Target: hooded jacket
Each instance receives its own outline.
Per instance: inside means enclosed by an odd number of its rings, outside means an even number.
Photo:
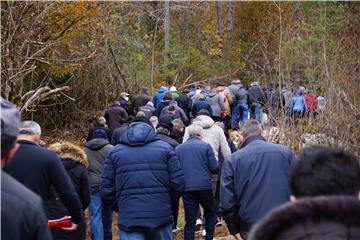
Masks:
[[[86,168],[88,165],[88,163],[85,152],[79,147],[67,142],[62,143],[56,143],[50,146],[49,149],[55,152],[59,157],[61,159],[66,171],[71,179],[73,185],[82,205],[83,212],[88,206],[90,201],[90,193],[88,176]],[[54,239],[64,240],[68,239],[77,240],[85,239],[86,227],[84,216],[83,216],[79,224],[78,228],[74,231],[70,232],[66,232],[59,229],[52,229],[52,234]],[[70,214],[64,205],[57,191],[53,188],[52,198],[49,203],[49,213],[50,219],[57,219]]]
[[[207,100],[209,103],[211,107],[213,114],[213,116],[218,117],[222,116],[221,115],[221,112],[225,110],[224,106],[224,102],[221,99],[218,93],[212,92],[210,92],[208,96]]]
[[[176,100],[176,103],[177,101],[179,107],[183,109],[185,113],[188,118],[190,117],[190,114],[192,106],[192,101],[190,97],[186,93],[182,93]]]
[[[242,231],[249,231],[252,225],[258,221],[272,209],[288,201],[290,197],[290,190],[288,184],[288,175],[289,169],[293,160],[293,155],[290,149],[286,146],[269,143],[261,136],[251,136],[246,140],[238,151],[231,155],[229,159],[224,162],[221,175],[220,194],[220,209],[222,210],[230,233],[234,235]]]
[[[214,120],[209,117],[210,116],[203,115],[199,115],[199,116],[194,119],[193,118],[193,123],[199,124],[204,130],[204,136],[202,140],[208,143],[212,148],[214,152],[215,156],[218,161],[219,157],[219,153],[220,151],[225,160],[226,159],[230,158],[231,152],[229,146],[228,146],[226,138],[223,129],[215,124]],[[183,143],[187,141],[189,137],[188,128],[186,128],[183,140]]]
[[[321,239],[332,240],[356,240],[360,239],[360,201],[356,197],[348,196],[320,196],[300,199],[293,203],[288,203],[273,210],[253,228],[248,239],[251,240],[290,240],[294,239],[301,240],[317,240]]]
[[[124,108],[119,105],[112,105],[109,109],[105,111],[105,115],[104,116],[108,125],[109,129],[112,131],[116,128],[120,126],[121,126],[121,122],[126,122],[128,118],[128,114]]]
[[[173,222],[170,193],[172,189],[182,193],[184,186],[184,176],[177,157],[171,146],[158,138],[153,128],[148,124],[141,122],[137,122],[131,124],[127,130],[122,136],[120,143],[113,148],[105,161],[104,170],[102,177],[102,185],[101,192],[103,203],[108,206],[112,206],[116,202],[119,212],[118,225],[120,230],[131,231],[150,231],[169,224]]]
[[[192,110],[192,116],[195,117],[196,117],[199,111],[203,109],[208,110],[210,114],[210,116],[213,116],[213,112],[210,104],[207,100],[203,99],[200,99],[193,105]]]
[[[87,142],[84,147],[84,150],[87,156],[89,164],[88,169],[88,174],[90,187],[94,187],[102,185],[101,184],[101,177],[103,170],[104,162],[108,154],[112,148],[113,147],[109,142],[107,139],[97,138]]]
[[[300,112],[305,113],[307,110],[306,102],[304,97],[301,91],[301,90],[298,89],[296,92],[295,96],[292,99],[292,109],[291,107],[292,112]]]
[[[168,88],[163,86],[161,87],[160,87],[158,91],[157,91],[153,97],[154,108],[155,106],[156,110],[158,106],[163,99],[164,94],[168,91]]]

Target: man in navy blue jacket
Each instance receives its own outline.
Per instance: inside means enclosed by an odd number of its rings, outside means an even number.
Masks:
[[[33,121],[22,121],[20,131],[17,142],[20,146],[12,160],[3,170],[41,197],[44,203],[44,208],[46,212],[49,201],[52,195],[51,188],[54,187],[59,194],[63,203],[69,212],[73,223],[69,230],[75,230],[82,217],[83,211],[82,206],[69,176],[68,175],[61,161],[55,153],[51,151],[39,146],[41,133],[41,129],[39,124]]]
[[[205,223],[206,235],[206,239],[213,239],[215,220],[215,209],[213,201],[212,189],[212,185],[210,173],[218,173],[218,164],[211,146],[207,143],[201,140],[203,136],[203,128],[197,124],[192,124],[188,129],[190,137],[184,144],[178,146],[175,150],[179,158],[181,166],[184,172],[185,180],[185,191],[183,195],[183,199],[185,211],[185,220],[186,222],[184,232],[184,240],[193,240],[195,236],[195,226],[199,203],[203,207],[206,224]]]
[[[288,147],[281,145],[269,143],[261,136],[262,129],[260,123],[256,120],[250,119],[245,122],[241,132],[244,141],[240,149],[236,152],[232,154],[229,160],[224,161],[221,178],[220,197],[220,208],[223,213],[230,233],[235,236],[237,240],[241,239],[245,239],[251,227],[272,209],[288,201],[290,196],[290,192],[288,184],[288,174],[290,166],[293,160],[293,155],[291,151]]]
[[[119,210],[118,226],[120,233],[120,239],[124,240],[129,239],[155,239],[159,240],[172,239],[172,229],[173,217],[170,192],[173,189],[181,193],[184,188],[184,176],[177,157],[171,146],[158,138],[150,122],[144,117],[141,122],[135,118],[136,122],[133,122],[129,127],[122,135],[119,142],[112,150],[105,161],[101,190],[103,203],[108,206],[112,206],[115,201]]]

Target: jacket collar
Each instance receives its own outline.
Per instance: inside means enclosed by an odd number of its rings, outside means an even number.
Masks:
[[[25,140],[18,140],[17,143],[22,144],[27,144],[39,146],[37,144],[31,141]]]
[[[258,140],[262,141],[266,141],[264,137],[260,136],[258,136],[254,135],[256,136],[251,136],[246,139],[243,143],[240,148],[241,149],[245,147],[251,143]]]

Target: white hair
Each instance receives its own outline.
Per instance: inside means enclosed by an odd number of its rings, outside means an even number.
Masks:
[[[203,136],[204,131],[202,127],[198,124],[193,124],[188,127],[188,132],[190,136]]]
[[[22,121],[21,123],[20,130],[19,134],[34,135],[41,135],[41,128],[39,124],[37,122],[28,120],[29,121]]]
[[[262,127],[260,123],[256,120],[254,119],[250,119],[246,121],[242,127],[241,131],[240,132],[241,135],[247,137],[251,135],[261,135],[262,131]]]

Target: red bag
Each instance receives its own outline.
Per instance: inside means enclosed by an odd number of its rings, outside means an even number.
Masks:
[[[57,228],[70,227],[72,226],[71,217],[69,216],[64,216],[64,217],[57,219],[52,220],[48,220],[48,228]]]

